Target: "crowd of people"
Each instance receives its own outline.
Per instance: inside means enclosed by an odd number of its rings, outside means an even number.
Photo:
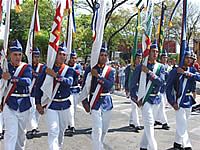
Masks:
[[[76,132],[75,118],[77,105],[82,102],[85,111],[91,114],[92,120],[92,149],[97,150],[104,150],[103,144],[108,130],[111,117],[111,111],[113,107],[111,92],[114,86],[116,90],[123,90],[131,103],[131,109],[129,123],[130,128],[138,132],[144,129],[143,135],[140,144],[140,150],[158,150],[157,143],[154,136],[154,125],[162,125],[162,129],[169,130],[170,128],[165,111],[165,106],[167,102],[173,107],[176,112],[176,134],[173,146],[174,150],[191,150],[192,148],[187,130],[187,123],[192,107],[195,103],[196,91],[196,81],[200,81],[200,71],[198,63],[196,61],[196,56],[188,47],[184,54],[183,65],[177,65],[168,58],[168,53],[164,50],[160,55],[156,42],[151,44],[148,58],[147,65],[143,65],[142,61],[143,57],[142,51],[138,49],[133,63],[125,65],[113,63],[108,63],[108,55],[106,43],[102,44],[97,64],[92,69],[89,65],[77,63],[77,53],[73,50],[70,54],[70,58],[67,62],[67,49],[63,43],[60,44],[56,55],[56,59],[52,68],[40,62],[40,48],[34,48],[33,52],[33,63],[29,64],[22,62],[23,48],[18,40],[14,40],[9,47],[10,53],[10,60],[8,64],[8,70],[4,70],[0,67],[0,82],[7,85],[7,89],[4,94],[4,98],[0,102],[0,136],[4,138],[4,150],[21,150],[25,149],[26,138],[34,138],[38,133],[40,116],[45,114],[48,133],[48,140],[49,150],[57,150],[63,148],[64,135],[71,136]],[[140,87],[142,82],[146,89],[144,97],[139,98]],[[52,86],[51,90],[45,93],[45,82],[49,82],[48,86]],[[141,109],[143,122],[140,122],[138,112]],[[5,132],[3,135],[3,128]]]

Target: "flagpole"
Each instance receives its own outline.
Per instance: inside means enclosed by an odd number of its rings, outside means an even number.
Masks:
[[[165,22],[164,18],[166,7],[164,0],[162,3],[161,16],[159,27],[158,42],[159,44],[158,45],[159,53],[162,53],[163,49],[163,44],[164,34],[164,30],[163,32],[164,28],[163,30],[164,26],[164,22]]]
[[[184,51],[186,48],[186,27],[187,13],[187,0],[183,0],[183,8],[182,23],[181,38],[181,43],[180,52],[179,61],[179,65],[182,66],[183,64],[184,55]]]
[[[38,0],[34,0],[35,9],[36,9],[34,13],[34,21],[33,32],[32,45],[32,51],[34,50],[35,44],[35,25],[37,17],[38,4]],[[33,65],[33,58],[32,60],[32,67]],[[32,53],[32,59],[33,57],[33,52]]]

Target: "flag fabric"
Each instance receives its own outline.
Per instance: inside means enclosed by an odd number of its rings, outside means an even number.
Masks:
[[[187,17],[187,0],[183,0],[183,10],[182,21],[182,25],[181,40],[180,55],[179,62],[180,60],[179,65],[179,66],[183,66],[184,60],[184,56],[187,46],[186,36],[186,32],[187,26],[186,28],[187,24],[186,25]]]
[[[4,34],[3,49],[1,52],[2,54],[1,63],[1,67],[3,71],[4,72],[8,72],[8,67],[7,56],[8,42],[9,38],[10,24],[10,17],[11,1],[9,0],[6,3],[6,14],[5,29]],[[3,97],[6,91],[7,85],[7,80],[1,79],[0,86],[0,102],[2,101],[2,97]]]
[[[73,35],[74,33],[75,35],[76,29],[75,23],[74,8],[74,1],[72,0],[67,0],[66,3],[66,7],[68,11],[68,16],[67,31],[66,41],[67,53],[67,59],[66,61],[67,63],[70,58],[70,54],[72,49]]]
[[[162,53],[163,49],[164,35],[164,30],[165,16],[164,18],[166,7],[164,0],[162,3],[161,16],[159,25],[158,30],[159,28],[158,35],[158,45],[159,53]]]
[[[2,15],[3,9],[2,0],[0,0],[0,23],[2,20]]]
[[[145,20],[144,29],[144,33],[142,38],[142,42],[143,58],[143,65],[147,66],[147,64],[149,53],[151,41],[150,38],[151,37],[153,21],[152,22],[153,14],[153,10],[154,4],[153,0],[149,0],[148,4],[147,9]],[[147,89],[146,88],[146,77],[147,79],[146,73],[142,72],[141,73],[139,84],[138,95],[138,100],[142,99],[145,95]]]
[[[172,27],[172,20],[176,11],[177,8],[181,0],[178,0],[173,10],[169,20],[169,25],[168,23],[169,27]]]
[[[93,42],[91,54],[91,60],[90,65],[92,69],[98,62],[98,59],[100,52],[102,44],[104,29],[106,13],[106,0],[98,0],[100,1],[96,1],[95,7],[95,11],[92,20],[92,29],[95,33],[95,37],[93,37]],[[92,76],[90,72],[87,76],[85,85],[84,86],[80,94],[79,95],[78,100],[79,102],[84,100],[88,96],[90,91],[91,85]]]
[[[38,32],[40,29],[40,27],[38,23],[39,23],[38,8],[38,1],[36,0],[34,4],[34,9],[32,17],[31,25],[30,26],[28,38],[26,47],[26,51],[25,53],[28,59],[28,64],[32,65],[32,51],[34,47],[33,43],[34,37],[34,32]]]
[[[16,13],[18,13],[22,12],[22,10],[20,4],[21,1],[19,0],[14,0],[13,2],[15,9]]]
[[[94,39],[92,47],[91,56],[91,68],[92,68],[98,63],[98,59],[97,58],[99,57],[100,51],[102,45],[104,30],[105,21],[106,13],[106,0],[99,0],[95,5],[95,9],[96,9],[95,13],[96,19],[94,21],[94,27],[93,31],[95,31],[95,37],[92,39]]]
[[[141,28],[141,21],[140,8],[138,7],[142,1],[143,0],[140,0],[136,5],[136,6],[138,10],[137,20],[136,25],[135,33],[134,40],[134,45],[132,50],[131,61],[131,65],[134,66],[135,64],[134,65],[137,50],[138,48],[138,33],[140,32]]]
[[[47,60],[47,67],[52,69],[54,65],[59,46],[59,42],[61,30],[62,19],[64,10],[64,8],[61,2],[61,0],[59,1],[57,1],[56,13],[54,17],[54,21],[52,27],[52,29],[50,35],[49,43],[48,47]],[[46,77],[42,86],[41,89],[44,93],[43,95],[47,95],[45,96],[49,98],[52,99],[52,92],[49,91],[53,91],[53,77],[46,75]]]

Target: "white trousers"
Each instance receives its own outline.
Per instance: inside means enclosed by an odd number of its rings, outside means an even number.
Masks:
[[[4,113],[0,112],[0,133],[4,132],[3,131],[3,114]]]
[[[131,100],[130,99],[131,103],[131,110],[129,124],[134,124],[136,126],[140,126],[139,118],[138,111],[138,107],[136,103],[135,103]]]
[[[180,106],[180,109],[176,111],[176,131],[175,142],[179,144],[183,145],[183,147],[192,147],[189,137],[187,129],[188,128],[188,124],[187,121],[190,115],[191,109],[192,108],[181,108]]]
[[[7,150],[24,150],[25,148],[25,142],[26,138],[25,136],[27,123],[29,118],[30,111],[29,110],[22,112],[17,111],[10,109],[6,104],[3,111],[3,112],[5,127],[4,144],[4,149]]]
[[[159,106],[160,105],[153,105],[147,102],[143,105],[142,110],[142,114],[144,126],[144,132],[141,140],[140,145],[141,148],[145,148],[149,150],[157,150],[157,143],[154,136],[154,117],[158,110]]]
[[[31,130],[39,128],[38,127],[38,126],[40,115],[36,109],[35,100],[35,98],[34,97],[30,97],[31,102],[32,106],[30,110],[30,114],[28,126],[28,130]]]
[[[75,114],[78,102],[78,93],[73,93],[72,95],[71,93],[71,98],[70,99],[71,105],[69,109],[68,118],[69,121],[68,124],[70,127],[75,127]]]
[[[92,149],[95,150],[104,150],[103,145],[103,141],[104,143],[105,136],[108,130],[110,121],[111,119],[111,111],[103,111],[100,109],[98,110],[93,110],[91,111],[92,123]]]
[[[66,115],[67,116],[69,112],[69,109],[61,110],[55,110],[47,109],[46,114],[46,118],[48,130],[48,136],[49,150],[60,150],[62,148],[64,140],[64,133],[67,126],[67,122],[68,122]]]
[[[160,93],[161,104],[160,102],[158,112],[155,116],[155,121],[158,121],[162,123],[163,124],[167,123],[168,124],[167,116],[165,111],[166,97],[166,93]]]

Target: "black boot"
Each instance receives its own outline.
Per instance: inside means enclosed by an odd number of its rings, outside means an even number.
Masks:
[[[185,147],[184,150],[192,150],[192,148],[190,147]]]
[[[181,144],[179,144],[175,142],[174,143],[173,147],[174,149],[175,150],[184,150]]]
[[[162,125],[162,129],[169,130],[170,128],[168,124],[166,123]]]
[[[140,148],[140,150],[148,150],[145,148]]]

